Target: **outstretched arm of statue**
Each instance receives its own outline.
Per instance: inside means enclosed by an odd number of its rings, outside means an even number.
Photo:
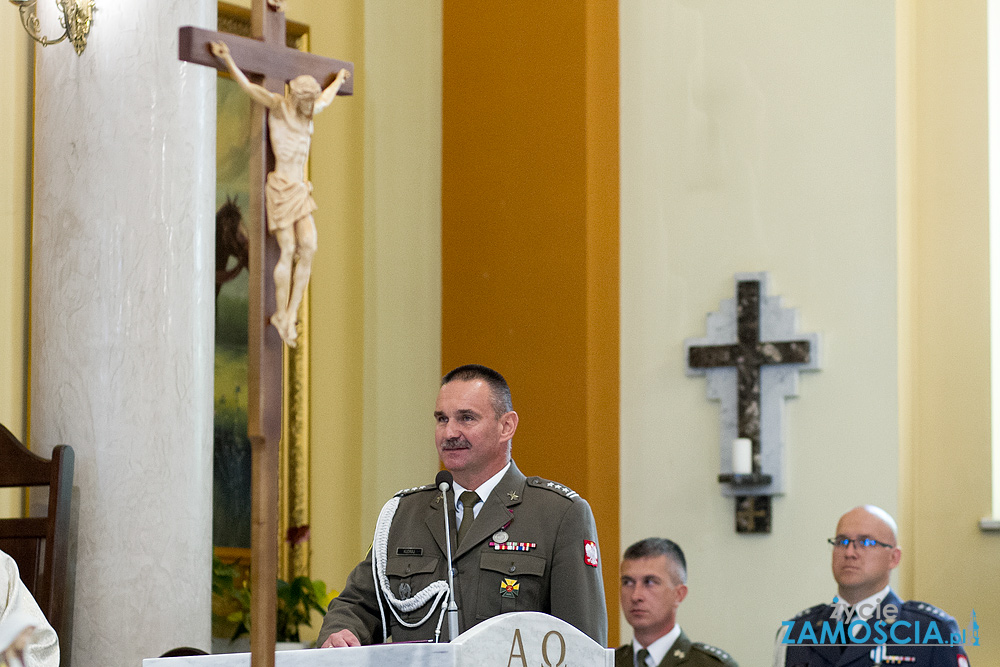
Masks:
[[[345,69],[341,69],[338,73],[335,79],[322,93],[316,101],[314,105],[314,114],[320,112],[334,100],[339,90],[347,79],[351,76],[349,71]]]
[[[230,73],[243,90],[255,101],[269,108],[273,108],[283,100],[282,96],[272,93],[262,86],[251,82],[236,64],[231,55],[228,45],[223,42],[210,42],[212,54],[226,65]]]

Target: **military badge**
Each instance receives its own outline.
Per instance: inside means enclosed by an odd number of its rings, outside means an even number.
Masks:
[[[598,548],[595,542],[591,540],[584,540],[585,563],[595,568],[599,566]]]
[[[501,597],[510,598],[517,598],[519,591],[519,584],[516,579],[504,578],[500,585],[500,589]]]
[[[490,541],[489,546],[493,547],[495,551],[529,551],[537,546],[536,543],[522,542],[498,542]]]
[[[507,542],[509,535],[505,531],[501,529],[494,533],[492,537],[493,541],[498,542]]]
[[[406,582],[402,582],[399,586],[399,600],[405,600],[411,598],[411,586]]]

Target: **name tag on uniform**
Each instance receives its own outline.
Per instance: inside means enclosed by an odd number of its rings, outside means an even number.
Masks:
[[[396,556],[422,556],[423,550],[422,548],[406,547],[399,547],[396,551]]]

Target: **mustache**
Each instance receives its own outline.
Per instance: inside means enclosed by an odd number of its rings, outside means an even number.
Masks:
[[[449,450],[466,449],[470,448],[471,445],[467,439],[463,436],[447,439],[442,442],[442,450],[449,451]]]

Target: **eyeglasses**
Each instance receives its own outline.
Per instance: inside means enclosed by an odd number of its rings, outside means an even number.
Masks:
[[[846,549],[849,545],[853,544],[856,550],[870,550],[876,547],[883,547],[891,549],[895,548],[895,545],[884,543],[869,537],[863,537],[854,539],[843,537],[837,537],[826,540],[836,549]]]

